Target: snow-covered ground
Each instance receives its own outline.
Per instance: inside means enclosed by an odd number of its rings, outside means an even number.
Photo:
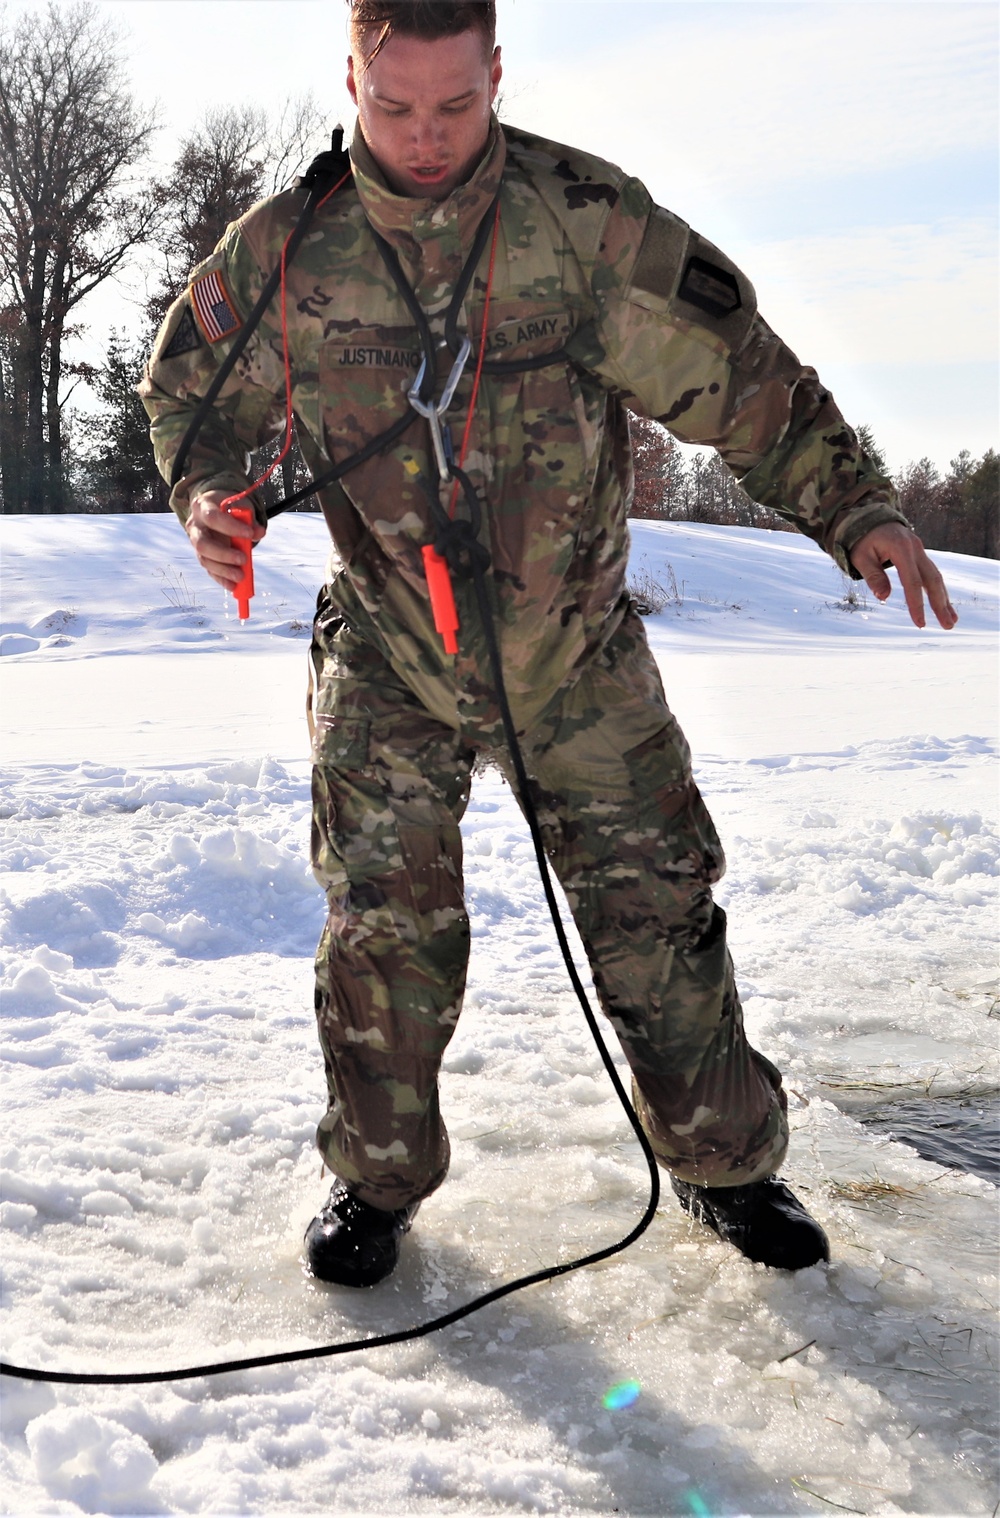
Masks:
[[[911,628],[899,602],[845,606],[842,576],[799,537],[691,525],[635,523],[633,567],[668,593],[648,630],[731,860],[723,888],[752,1039],[785,1068],[794,1131],[787,1174],[830,1232],[834,1263],[792,1276],[752,1266],[683,1217],[668,1193],[654,1225],[626,1256],[509,1299],[427,1340],[341,1359],[142,1389],[67,1389],[3,1380],[3,1510],[11,1513],[398,1514],[991,1514],[999,1357],[994,1318],[996,1190],[985,1180],[925,1162],[842,1111],[856,1098],[996,1092],[996,933],[997,565],[940,554],[962,622],[952,634]],[[327,1189],[311,1139],[324,1102],[311,1013],[310,959],[323,908],[306,866],[308,780],[302,711],[310,608],[326,556],[323,523],[303,516],[277,522],[255,557],[259,594],[242,630],[168,518],[3,518],[3,849],[0,879],[6,1097],[4,1359],[66,1370],[174,1367],[409,1326],[507,1278],[620,1238],[644,1208],[646,1173],[565,980],[518,812],[494,772],[478,778],[464,829],[475,947],[467,1006],[445,1063],[443,1101],[455,1148],[451,1178],[422,1211],[395,1278],[356,1295],[308,1282],[298,1261],[301,1230]],[[607,1390],[627,1380],[642,1388],[630,1407],[605,1408]]]

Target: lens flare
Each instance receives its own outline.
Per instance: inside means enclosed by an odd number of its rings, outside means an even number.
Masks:
[[[692,1489],[685,1494],[685,1499],[688,1505],[690,1513],[696,1518],[710,1518],[710,1509],[697,1491]]]
[[[640,1395],[641,1389],[640,1383],[634,1380],[627,1380],[616,1384],[607,1391],[602,1399],[604,1408],[613,1411],[621,1410],[629,1407],[634,1404]]]

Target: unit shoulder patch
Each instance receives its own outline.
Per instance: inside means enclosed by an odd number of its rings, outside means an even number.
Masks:
[[[732,353],[738,351],[746,340],[756,316],[757,306],[753,286],[723,252],[667,210],[653,206],[627,292],[628,300],[658,316],[710,331],[715,339],[721,339]]]
[[[201,346],[201,338],[189,307],[185,306],[169,342],[164,348],[160,357],[165,360],[174,359]]]
[[[194,279],[190,288],[191,306],[202,334],[209,343],[213,344],[235,332],[241,324],[235,305],[227,289],[221,270],[212,269]]]
[[[692,256],[687,261],[682,280],[678,289],[678,297],[715,318],[723,318],[742,308],[742,301],[737,280],[731,272],[703,258]]]

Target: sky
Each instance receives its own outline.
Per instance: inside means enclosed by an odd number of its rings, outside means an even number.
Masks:
[[[849,421],[869,423],[893,470],[925,454],[943,469],[962,447],[977,456],[998,442],[997,333],[997,11],[992,3],[772,0],[498,0],[499,32],[505,63],[501,115],[521,127],[598,152],[644,180],[654,197],[722,247],[753,279],[764,316],[834,392]],[[344,77],[346,7],[337,0],[97,0],[96,8],[119,28],[136,94],[159,113],[158,157],[164,159],[209,106],[252,101],[270,106],[310,89],[336,122],[352,119]],[[129,286],[95,296],[88,314],[95,332],[127,323],[143,281],[134,273]],[[7,12],[42,9],[42,0],[12,0]]]

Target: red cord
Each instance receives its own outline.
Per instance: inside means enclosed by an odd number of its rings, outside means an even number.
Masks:
[[[286,256],[288,243],[293,234],[289,233],[282,248],[281,259],[281,320],[285,379],[286,423],[284,444],[279,454],[266,471],[244,490],[225,499],[222,503],[223,510],[245,499],[268,480],[287,455],[291,446],[293,420],[291,371],[287,322]],[[478,357],[467,417],[459,455],[459,467],[463,468],[470,439],[473,417],[485,358],[489,308],[494,278],[500,222],[500,206],[498,201],[495,215]],[[317,212],[337,192],[350,176],[350,170],[323,198],[316,206]],[[455,480],[449,510],[450,516],[454,517],[460,483]]]
[[[294,228],[284,242],[281,255],[281,320],[285,382],[286,422],[284,443],[280,453],[267,470],[244,490],[225,499],[220,505],[223,510],[249,497],[257,488],[267,481],[287,455],[291,447],[293,422],[292,385],[287,319],[286,259],[288,244],[294,232]],[[350,170],[316,205],[317,213],[351,176]]]
[[[464,466],[485,357],[489,312],[495,269],[501,214],[500,204],[498,199],[494,223],[477,364],[458,461],[459,469]],[[459,481],[455,480],[453,487],[448,515],[453,519],[456,507],[459,489]]]
[[[280,266],[281,318],[286,409],[285,439],[281,451],[267,470],[244,490],[225,499],[221,504],[223,511],[235,507],[268,480],[287,455],[291,446],[293,422],[292,382],[287,319],[287,250],[291,232],[282,247]],[[455,635],[459,626],[447,563],[429,544],[423,552],[436,629],[442,635],[447,653],[458,653]],[[500,223],[500,204],[498,200],[495,214],[477,362],[458,462],[459,469],[464,466],[486,353],[489,310],[494,279]],[[246,541],[244,578],[237,590],[245,592],[239,606],[241,621],[249,615],[248,596],[252,594],[251,544]],[[455,479],[448,514],[453,520],[457,502],[460,482]],[[346,181],[351,173],[347,173],[316,206],[317,212]],[[244,514],[239,507],[233,514]]]

